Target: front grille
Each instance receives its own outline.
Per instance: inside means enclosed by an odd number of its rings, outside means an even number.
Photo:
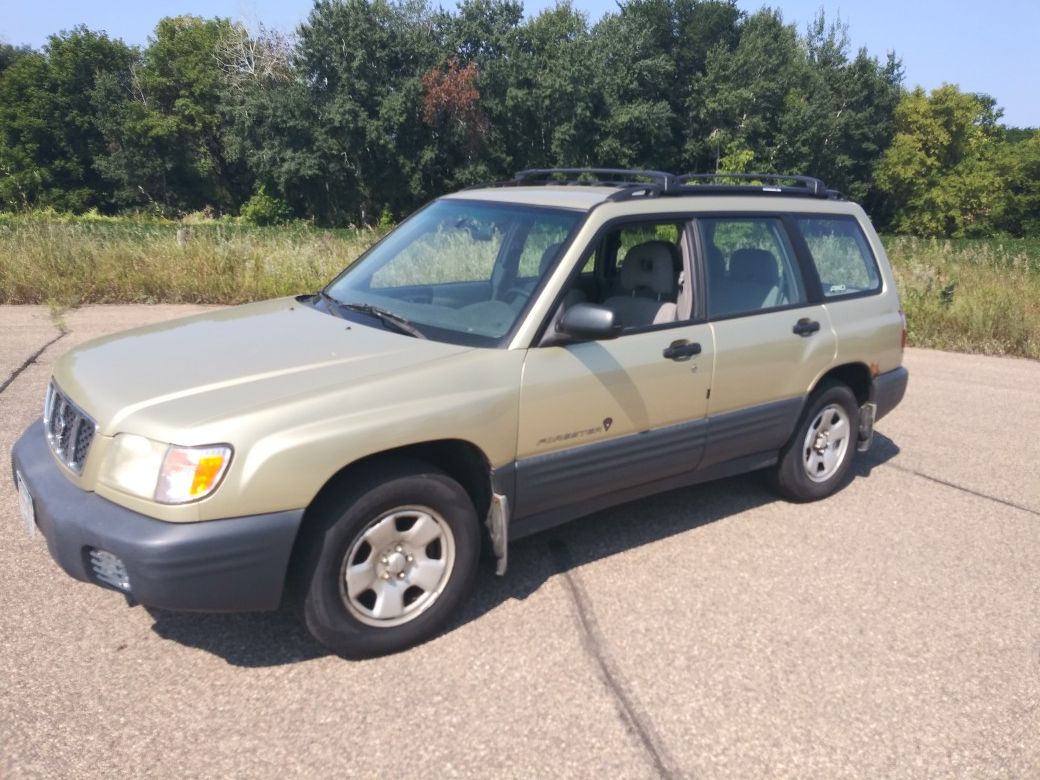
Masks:
[[[44,411],[44,425],[48,442],[52,450],[65,465],[76,474],[81,473],[97,428],[95,421],[69,400],[53,381],[48,385]]]

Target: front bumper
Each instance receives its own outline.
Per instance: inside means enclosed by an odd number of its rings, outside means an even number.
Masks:
[[[131,585],[127,595],[141,604],[165,609],[203,611],[247,611],[276,609],[280,603],[289,560],[304,509],[194,523],[168,523],[139,514],[75,486],[64,475],[47,447],[42,421],[37,421],[24,432],[12,450],[13,467],[21,474],[33,498],[37,524],[46,539],[51,556],[73,578],[107,587],[97,576],[90,564],[90,550],[104,550],[122,559]]]

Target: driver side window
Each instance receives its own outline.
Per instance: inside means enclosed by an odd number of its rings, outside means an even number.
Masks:
[[[570,295],[607,307],[614,312],[616,321],[626,330],[636,330],[676,321],[681,318],[679,314],[687,275],[684,271],[682,224],[671,221],[628,223],[608,232],[601,241],[596,253],[602,260],[594,266],[593,274],[582,273]]]

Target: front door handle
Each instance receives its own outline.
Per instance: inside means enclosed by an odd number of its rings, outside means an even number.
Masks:
[[[820,330],[820,322],[806,318],[801,318],[792,328],[793,333],[803,337],[807,337]]]
[[[700,344],[696,342],[690,342],[684,339],[680,339],[672,342],[668,347],[663,350],[663,357],[676,361],[684,361],[696,355],[700,354],[702,349]]]

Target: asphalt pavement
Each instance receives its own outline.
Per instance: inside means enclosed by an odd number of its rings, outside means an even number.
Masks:
[[[856,461],[856,476],[840,493],[822,502],[798,506],[778,501],[754,474],[674,492],[606,511],[513,545],[505,579],[485,565],[473,600],[450,631],[410,652],[354,663],[328,655],[287,614],[201,615],[130,609],[119,595],[67,578],[23,526],[9,473],[0,484],[0,776],[12,777],[622,777],[1040,777],[1040,363],[910,349],[905,356],[912,378],[905,402],[880,424],[873,449]],[[6,454],[21,431],[39,416],[51,365],[65,350],[87,338],[195,311],[201,307],[115,306],[78,308],[55,320],[45,307],[0,307],[0,449]]]

